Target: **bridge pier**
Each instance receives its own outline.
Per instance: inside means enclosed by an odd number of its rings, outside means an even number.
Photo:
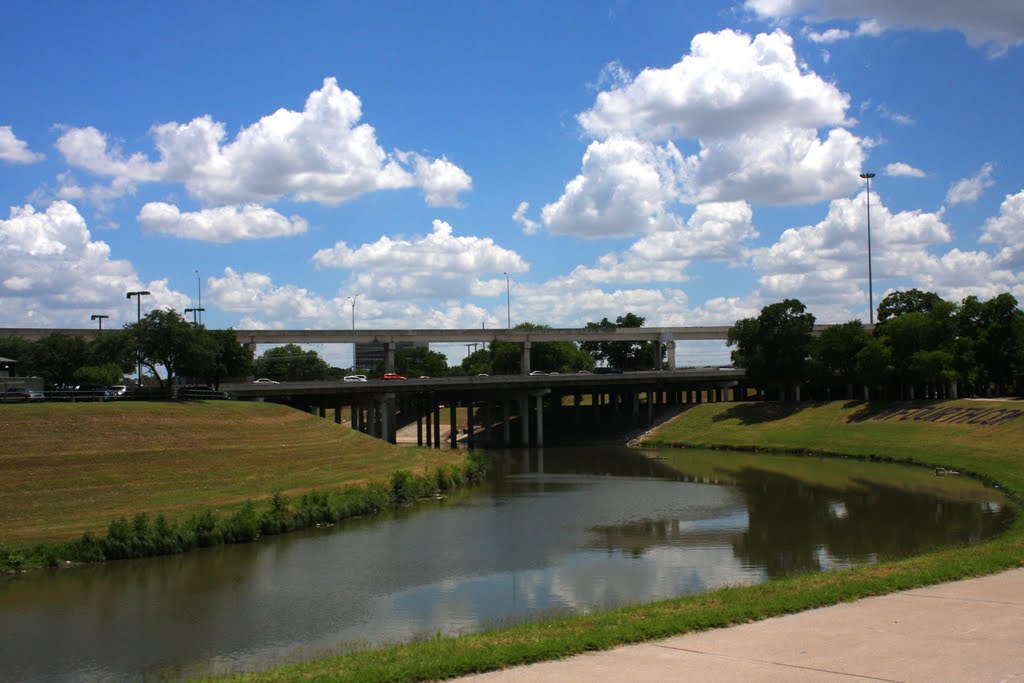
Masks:
[[[395,373],[395,343],[391,342],[383,342],[384,352],[384,373]]]
[[[451,449],[457,449],[457,441],[458,433],[457,435],[456,413],[458,400],[454,400],[449,401],[449,414],[450,432],[449,437]]]
[[[531,341],[522,342],[521,357],[521,374],[525,375],[529,375],[531,371],[530,360]]]
[[[511,403],[509,398],[506,397],[502,399],[503,423],[503,445],[507,448],[510,444],[510,435]]]
[[[535,396],[536,400],[536,420],[537,446],[542,448],[544,444],[543,431],[543,394],[538,394]]]

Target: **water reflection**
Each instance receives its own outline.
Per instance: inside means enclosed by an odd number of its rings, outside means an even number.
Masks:
[[[578,612],[708,590],[727,584],[751,583],[794,571],[809,571],[904,554],[944,544],[974,542],[1006,525],[1013,513],[998,494],[974,485],[969,492],[934,489],[932,480],[902,474],[875,482],[863,465],[839,462],[813,463],[717,454],[668,454],[661,461],[627,449],[600,448],[505,453],[493,480],[481,489],[371,520],[357,520],[333,529],[275,537],[255,544],[205,550],[180,556],[0,579],[0,660],[4,677],[18,680],[109,679],[256,668],[359,645],[475,631],[483,627],[561,611]]]

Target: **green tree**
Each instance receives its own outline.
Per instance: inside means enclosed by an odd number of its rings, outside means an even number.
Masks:
[[[825,382],[830,384],[835,383],[850,385],[858,380],[857,356],[871,338],[860,320],[854,320],[843,324],[830,326],[817,338],[813,348],[813,354]]]
[[[79,383],[75,376],[76,371],[88,364],[89,354],[88,345],[83,338],[54,332],[35,343],[31,357],[32,373],[43,377],[47,385],[58,387],[69,387]]]
[[[580,347],[597,362],[603,362],[607,365],[625,370],[648,370],[656,367],[656,344],[650,341],[599,341],[581,343]],[[586,329],[599,329],[640,328],[645,324],[645,318],[629,312],[623,316],[618,316],[614,323],[605,318],[598,322],[587,322]]]
[[[929,313],[938,305],[945,303],[938,295],[932,292],[924,292],[915,288],[910,290],[893,292],[886,296],[878,306],[877,314],[877,323],[883,323],[891,318],[914,312],[923,313]]]
[[[410,377],[421,376],[439,377],[446,374],[448,369],[447,358],[444,354],[433,351],[426,347],[418,347],[396,349],[395,356],[396,373]]]
[[[481,349],[473,352],[466,356],[461,363],[461,367],[464,373],[469,376],[474,376],[480,374],[492,374],[494,370],[492,363],[493,344],[491,349]]]
[[[799,300],[787,299],[781,302],[765,306],[758,317],[742,319],[728,330],[727,345],[737,347],[730,353],[734,365],[745,368],[747,377],[755,383],[765,385],[798,384],[807,378],[809,370],[808,362],[813,345],[813,330],[815,318]]]
[[[958,330],[963,338],[968,338],[971,353],[978,370],[978,379],[984,384],[992,384],[999,393],[1013,385],[1015,378],[1024,372],[1024,314],[1018,306],[1017,300],[1010,293],[1003,293],[984,302],[980,302],[975,296],[965,298],[957,314]]]
[[[253,371],[256,376],[279,380],[316,380],[328,378],[331,369],[328,363],[322,359],[316,351],[305,351],[297,344],[288,344],[265,351],[253,364]]]
[[[179,371],[180,366],[195,366],[192,355],[196,353],[197,332],[194,326],[175,311],[170,309],[156,309],[146,314],[139,322],[126,324],[124,330],[130,335],[141,354],[141,362],[162,388],[166,384],[172,384]],[[158,370],[159,366],[164,369],[163,378]]]

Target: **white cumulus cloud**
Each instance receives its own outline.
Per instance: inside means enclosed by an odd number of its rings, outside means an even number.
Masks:
[[[31,151],[27,143],[21,140],[16,137],[11,126],[0,126],[0,161],[19,164],[28,164],[43,160],[45,155]]]
[[[904,177],[923,178],[927,175],[924,171],[903,162],[896,162],[886,165],[883,171],[887,176],[898,177]]]
[[[218,207],[192,212],[181,212],[176,206],[162,202],[149,202],[142,207],[137,217],[139,224],[143,231],[209,242],[225,243],[243,240],[264,239],[302,234],[308,231],[308,223],[299,216],[286,217],[274,210],[254,204]]]
[[[8,323],[30,326],[87,326],[91,314],[109,314],[112,323],[134,320],[137,308],[126,303],[125,295],[127,291],[148,290],[153,294],[143,299],[143,309],[170,307],[179,310],[189,304],[189,296],[170,290],[166,279],[143,282],[130,261],[112,258],[110,247],[105,242],[93,240],[85,220],[74,206],[66,201],[55,201],[42,213],[30,205],[12,208],[8,219],[0,221],[0,306]]]
[[[752,37],[730,30],[717,33],[703,33],[693,37],[689,54],[668,69],[648,68],[624,85],[599,93],[592,108],[577,117],[585,131],[598,138],[614,135],[626,135],[655,140],[732,136],[779,125],[813,128],[846,124],[845,114],[850,98],[815,74],[802,71],[793,49],[791,37],[781,31]]]
[[[995,181],[991,178],[994,170],[993,164],[985,163],[977,174],[969,178],[962,179],[953,184],[947,192],[945,203],[950,206],[962,203],[972,203],[978,200],[986,189],[992,186]]]
[[[140,151],[125,155],[117,142],[93,127],[66,129],[55,144],[70,164],[98,175],[109,176],[132,182],[183,182],[190,195],[206,203],[227,204],[271,201],[285,196],[334,206],[375,190],[421,187],[429,205],[458,205],[458,195],[471,188],[471,176],[447,159],[429,159],[413,152],[386,152],[378,143],[374,127],[362,122],[361,101],[353,92],[339,88],[334,78],[326,78],[321,89],[311,92],[301,112],[283,108],[240,130],[233,140],[228,140],[226,125],[205,114],[185,124],[171,122],[155,125],[151,130],[158,157],[153,161]]]
[[[452,227],[444,221],[434,220],[431,234],[412,239],[384,236],[373,242],[353,248],[343,241],[337,242],[333,247],[317,251],[312,259],[317,268],[341,268],[355,272],[354,291],[366,292],[377,299],[451,297],[490,292],[497,286],[480,279],[487,274],[514,273],[526,272],[530,266],[515,251],[499,246],[490,238],[454,235]]]
[[[678,204],[739,201],[783,205],[828,200],[854,192],[869,142],[845,129],[854,122],[847,117],[850,97],[805,67],[797,57],[791,37],[782,31],[753,36],[726,30],[694,37],[689,54],[667,69],[647,68],[634,77],[618,70],[613,87],[597,95],[593,106],[577,117],[583,131],[593,138],[584,155],[581,172],[566,184],[559,198],[542,209],[542,222],[549,231],[591,237],[640,235],[679,226]],[[695,146],[699,151],[686,155],[679,150]]]

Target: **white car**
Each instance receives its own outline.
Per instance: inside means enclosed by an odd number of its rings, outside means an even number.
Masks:
[[[279,382],[268,378],[260,378],[253,381],[254,384],[279,384]]]
[[[353,375],[344,376],[343,381],[348,382],[366,382],[368,378],[364,375],[358,374]]]

